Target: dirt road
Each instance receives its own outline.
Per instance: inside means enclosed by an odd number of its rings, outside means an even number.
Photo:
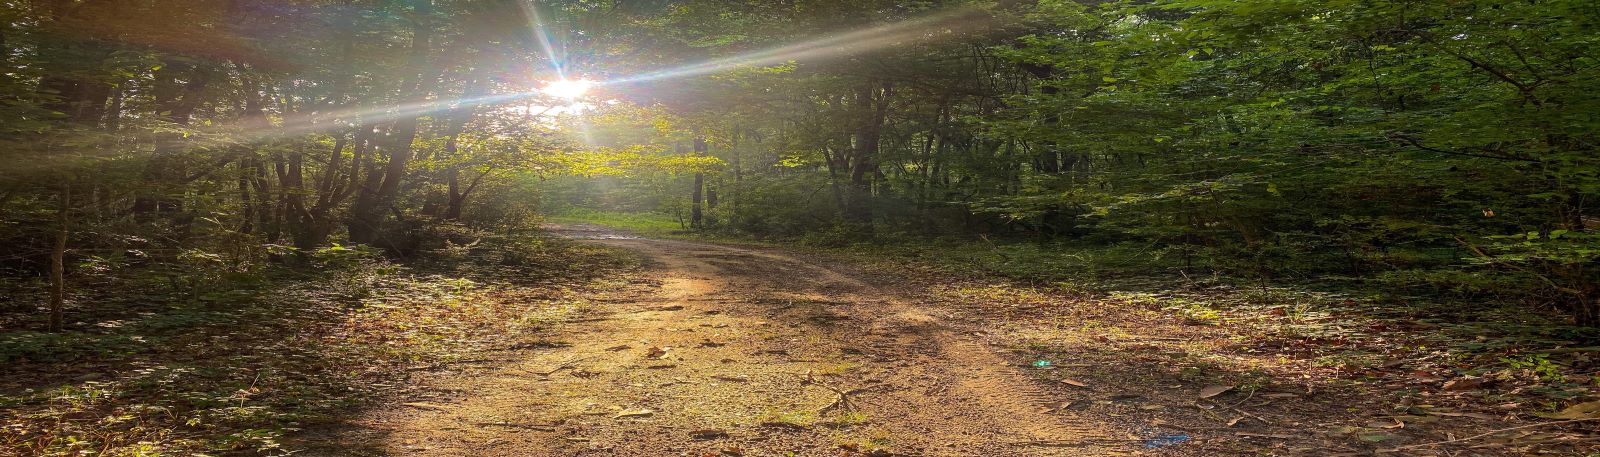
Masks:
[[[650,260],[633,287],[598,302],[587,314],[552,331],[549,346],[520,351],[486,369],[442,373],[426,382],[451,393],[444,398],[369,413],[349,435],[374,454],[462,456],[869,455],[1091,456],[1133,454],[1139,441],[1067,410],[1059,410],[1019,371],[942,312],[904,301],[844,274],[782,254],[695,242],[630,238],[592,227],[563,227],[565,235],[636,251]]]

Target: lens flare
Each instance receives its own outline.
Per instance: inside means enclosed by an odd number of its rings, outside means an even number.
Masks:
[[[974,8],[956,8],[922,17],[868,28],[834,34],[794,44],[726,57],[605,81],[604,84],[625,84],[666,79],[674,79],[718,73],[737,69],[782,64],[793,62],[814,62],[861,55],[879,50],[932,42],[986,29],[994,25],[994,19],[988,12]]]
[[[536,8],[529,2],[530,13],[534,18],[533,28],[557,79],[546,81],[537,89],[503,94],[378,106],[358,106],[286,116],[279,125],[264,127],[229,126],[217,130],[235,132],[229,141],[246,141],[363,126],[369,126],[404,118],[422,116],[470,107],[500,105],[544,96],[568,100],[566,106],[546,106],[536,117],[581,111],[590,105],[580,101],[594,86],[626,86],[631,84],[712,74],[736,69],[793,62],[813,62],[860,55],[877,50],[932,42],[989,28],[995,22],[985,11],[971,8],[960,8],[870,28],[838,33],[799,43],[608,80],[568,79],[555,45],[551,41]]]
[[[576,80],[561,79],[547,82],[539,91],[544,94],[569,100],[575,100],[580,98],[585,95],[590,88],[594,85],[594,82],[582,79]]]

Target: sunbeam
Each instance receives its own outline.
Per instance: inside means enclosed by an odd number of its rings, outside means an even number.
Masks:
[[[930,41],[962,31],[981,29],[989,25],[991,18],[985,11],[972,8],[961,8],[920,18],[828,36],[809,41],[662,70],[606,81],[602,84],[625,84],[655,80],[679,78],[717,73],[747,67],[773,65],[794,61],[812,61],[851,56],[910,43]]]
[[[560,79],[566,80],[565,66],[562,58],[558,56],[548,31],[538,7],[530,0],[519,3],[526,12],[528,17],[532,19],[533,23],[529,25],[547,60]]]
[[[964,8],[881,26],[842,33],[790,45],[604,81],[568,78],[536,7],[529,2],[524,5],[534,22],[531,26],[557,77],[534,90],[479,97],[387,106],[350,108],[289,117],[275,127],[240,131],[245,139],[291,136],[360,124],[373,124],[463,107],[495,105],[542,96],[565,100],[573,104],[595,87],[698,76],[754,66],[772,65],[795,61],[811,62],[863,54],[871,51],[914,43],[931,41],[963,31],[976,30],[989,26],[989,15],[980,9]],[[556,114],[576,110],[555,110]]]
[[[430,113],[475,106],[494,105],[537,96],[538,92],[522,91],[513,93],[470,98],[442,100],[420,103],[374,107],[353,108],[295,116],[285,119],[283,124],[259,133],[264,136],[294,135],[315,132],[344,125],[371,124],[424,115]]]

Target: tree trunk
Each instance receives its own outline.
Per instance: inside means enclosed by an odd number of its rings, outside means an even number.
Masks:
[[[857,91],[855,105],[859,111],[859,122],[854,137],[853,148],[849,164],[849,189],[844,210],[846,221],[856,224],[869,225],[873,217],[871,204],[873,180],[877,175],[882,128],[886,119],[892,88],[888,83],[880,85],[874,84],[860,86]]]
[[[705,192],[706,194],[706,210],[715,210],[718,205],[718,189],[721,183],[720,175],[715,181],[715,182],[707,184]]]
[[[463,187],[460,182],[462,165],[458,162],[450,165],[446,171],[447,193],[447,203],[443,218],[449,221],[460,221],[467,196],[487,172],[478,176],[469,186]],[[446,134],[443,159],[448,161],[458,159],[460,137],[472,117],[473,110],[472,106],[463,106],[450,113]],[[486,79],[476,78],[469,83],[467,88],[463,93],[463,99],[472,100],[487,94]]]
[[[702,206],[704,187],[704,174],[699,172],[694,173],[693,188],[691,195],[691,227],[697,229],[702,228],[703,214]],[[704,138],[697,137],[693,140],[694,150],[694,155],[698,157],[703,155],[707,152],[708,148]]]
[[[199,106],[201,93],[209,83],[210,73],[178,60],[169,60],[158,73],[154,95],[157,111],[162,120],[183,127],[188,125],[193,112]],[[155,134],[155,145],[151,162],[145,173],[145,179],[154,189],[136,197],[133,208],[136,218],[147,221],[155,214],[169,214],[182,210],[179,201],[166,195],[166,184],[185,175],[181,160],[174,157],[180,152],[185,141],[184,135],[177,133]],[[187,78],[181,83],[180,78]]]
[[[240,157],[237,184],[240,196],[241,218],[239,233],[248,235],[255,233],[255,203],[252,198],[251,193],[252,180],[250,175],[251,171],[249,157]]]
[[[49,307],[49,331],[56,332],[63,330],[64,324],[64,293],[65,289],[64,272],[65,255],[69,232],[70,184],[64,184],[59,194],[59,203],[57,215],[58,228],[55,238],[55,243],[51,252],[51,262],[50,273],[51,287]]]
[[[407,163],[413,154],[411,147],[416,138],[419,116],[406,116],[397,121],[387,132],[389,139],[383,147],[389,153],[389,160],[377,179],[369,179],[369,183],[376,181],[376,189],[364,193],[351,208],[351,219],[349,224],[350,242],[362,244],[373,244],[378,241],[387,210],[397,196]],[[405,93],[413,94],[406,103],[419,105],[426,102],[431,91],[432,68],[429,55],[431,49],[433,0],[413,0],[414,23],[412,44],[410,54],[411,72],[407,77],[412,79],[401,85]]]
[[[445,212],[445,219],[451,221],[458,221],[462,218],[465,204],[469,197],[487,175],[493,172],[493,168],[487,168],[479,174],[464,188],[458,191],[453,188],[459,185],[455,182],[456,176],[452,176],[452,190]]]
[[[693,186],[691,200],[691,219],[690,226],[697,229],[702,227],[703,213],[702,206],[704,183],[704,175],[701,173],[694,173]]]

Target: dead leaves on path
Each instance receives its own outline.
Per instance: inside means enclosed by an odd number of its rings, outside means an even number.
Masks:
[[[1547,414],[1539,414],[1539,416],[1551,419],[1565,419],[1569,420],[1588,419],[1595,419],[1600,418],[1600,401],[1592,401],[1573,405],[1555,413]]]
[[[649,409],[636,409],[632,410],[624,410],[613,416],[613,419],[646,418],[653,416],[656,411]]]
[[[646,357],[652,359],[663,359],[667,357],[668,353],[667,349],[659,347],[653,346],[648,348],[646,352]]]
[[[1232,390],[1237,386],[1229,385],[1210,385],[1212,386],[1207,386],[1201,389],[1198,395],[1198,398],[1203,399],[1209,399],[1215,397]]]
[[[720,429],[702,429],[690,431],[689,434],[690,438],[698,440],[710,440],[714,439],[727,438],[729,435],[727,431]]]
[[[424,402],[408,402],[401,405],[419,409],[434,411],[448,411],[448,408],[442,405]]]

